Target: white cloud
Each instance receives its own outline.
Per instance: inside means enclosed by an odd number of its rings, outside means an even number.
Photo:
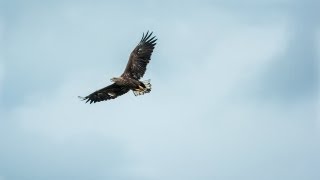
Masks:
[[[0,99],[1,101],[2,91],[2,82],[4,78],[4,69],[5,71],[4,64],[3,50],[4,44],[3,45],[4,30],[4,24],[1,14],[0,15]],[[1,112],[1,108],[0,110]]]
[[[305,121],[312,117],[312,107],[309,102],[292,105],[285,107],[272,104],[258,105],[252,102],[235,102],[229,99],[220,99],[220,107],[208,107],[191,100],[189,105],[175,97],[163,99],[150,95],[143,97],[135,98],[131,93],[117,100],[93,105],[84,104],[77,99],[75,92],[81,89],[86,89],[72,78],[61,88],[56,95],[50,97],[40,96],[31,97],[29,103],[12,113],[16,115],[13,119],[18,119],[21,131],[41,137],[48,141],[53,141],[57,144],[69,146],[65,143],[72,141],[80,141],[91,136],[101,136],[121,144],[121,146],[131,161],[125,171],[132,176],[150,178],[162,177],[168,179],[175,179],[179,178],[194,179],[201,177],[219,177],[226,180],[229,174],[236,176],[246,176],[249,180],[251,175],[261,177],[259,174],[263,173],[265,167],[272,173],[268,177],[273,179],[298,175],[306,177],[303,170],[281,175],[277,173],[277,166],[273,167],[274,162],[291,169],[309,165],[298,160],[274,159],[275,155],[280,157],[287,156],[292,157],[296,155],[310,157],[304,151],[310,152],[311,157],[317,154],[312,146],[312,132],[308,132],[309,127],[303,127]],[[120,168],[113,171],[118,172],[124,171]],[[298,163],[295,167],[289,163]],[[199,105],[203,108],[193,108]],[[252,170],[257,172],[252,174]],[[207,111],[206,115],[203,110]]]
[[[5,71],[4,65],[2,63],[4,62],[0,61],[0,86],[1,87],[3,86],[1,85],[3,80],[4,80],[4,76],[5,74],[4,69]],[[1,90],[3,89],[0,88],[0,94],[1,94]],[[0,58],[1,60],[1,56]]]
[[[316,40],[317,38],[317,46],[316,44],[317,49],[317,51],[316,49],[317,54],[318,64],[317,62],[318,67],[318,71],[317,75],[318,75],[317,81],[318,79],[317,85],[318,83],[318,90],[320,87],[320,27],[317,32],[318,32],[317,35]],[[317,123],[319,135],[320,137],[320,113],[318,110],[317,115],[317,119],[318,119]],[[318,92],[317,97],[317,109],[320,109],[320,95]]]

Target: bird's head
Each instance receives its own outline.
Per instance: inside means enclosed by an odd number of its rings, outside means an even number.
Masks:
[[[110,79],[111,82],[115,82],[120,78],[114,77]]]

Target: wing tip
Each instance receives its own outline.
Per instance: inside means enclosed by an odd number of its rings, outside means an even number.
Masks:
[[[85,103],[88,103],[89,102],[91,104],[92,102],[95,102],[92,99],[90,99],[87,97],[78,96],[78,97],[81,101],[85,101]],[[90,101],[90,102],[89,101]]]
[[[148,31],[145,33],[144,32],[142,38],[140,42],[147,42],[148,38],[149,40],[149,41],[157,37],[155,36],[153,36],[150,40],[151,35],[152,37],[153,31],[146,30]]]
[[[78,96],[79,99],[83,101],[84,99],[85,101],[86,97]]]

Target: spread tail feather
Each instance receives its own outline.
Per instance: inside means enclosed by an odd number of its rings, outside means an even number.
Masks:
[[[143,89],[134,90],[133,92],[135,96],[142,95],[146,93],[149,93],[151,91],[151,87],[150,78],[149,80],[143,81],[142,82],[145,87],[141,88]]]

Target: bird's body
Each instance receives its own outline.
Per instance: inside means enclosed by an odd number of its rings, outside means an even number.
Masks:
[[[133,91],[135,95],[139,95],[150,92],[151,91],[151,87],[150,80],[144,81],[140,81],[130,77],[121,77],[117,78],[112,78],[112,80],[116,85],[120,86],[125,87]]]
[[[126,93],[131,90],[132,90],[135,96],[142,95],[151,91],[151,87],[150,80],[144,81],[140,81],[146,71],[146,67],[149,62],[155,45],[156,45],[156,41],[155,36],[151,38],[152,33],[147,32],[144,36],[144,33],[139,44],[135,48],[130,55],[128,63],[123,74],[119,77],[110,78],[114,83],[106,87],[96,91],[89,95],[85,97],[80,97],[81,99],[86,100],[86,102],[94,103],[107,100],[113,99]]]

